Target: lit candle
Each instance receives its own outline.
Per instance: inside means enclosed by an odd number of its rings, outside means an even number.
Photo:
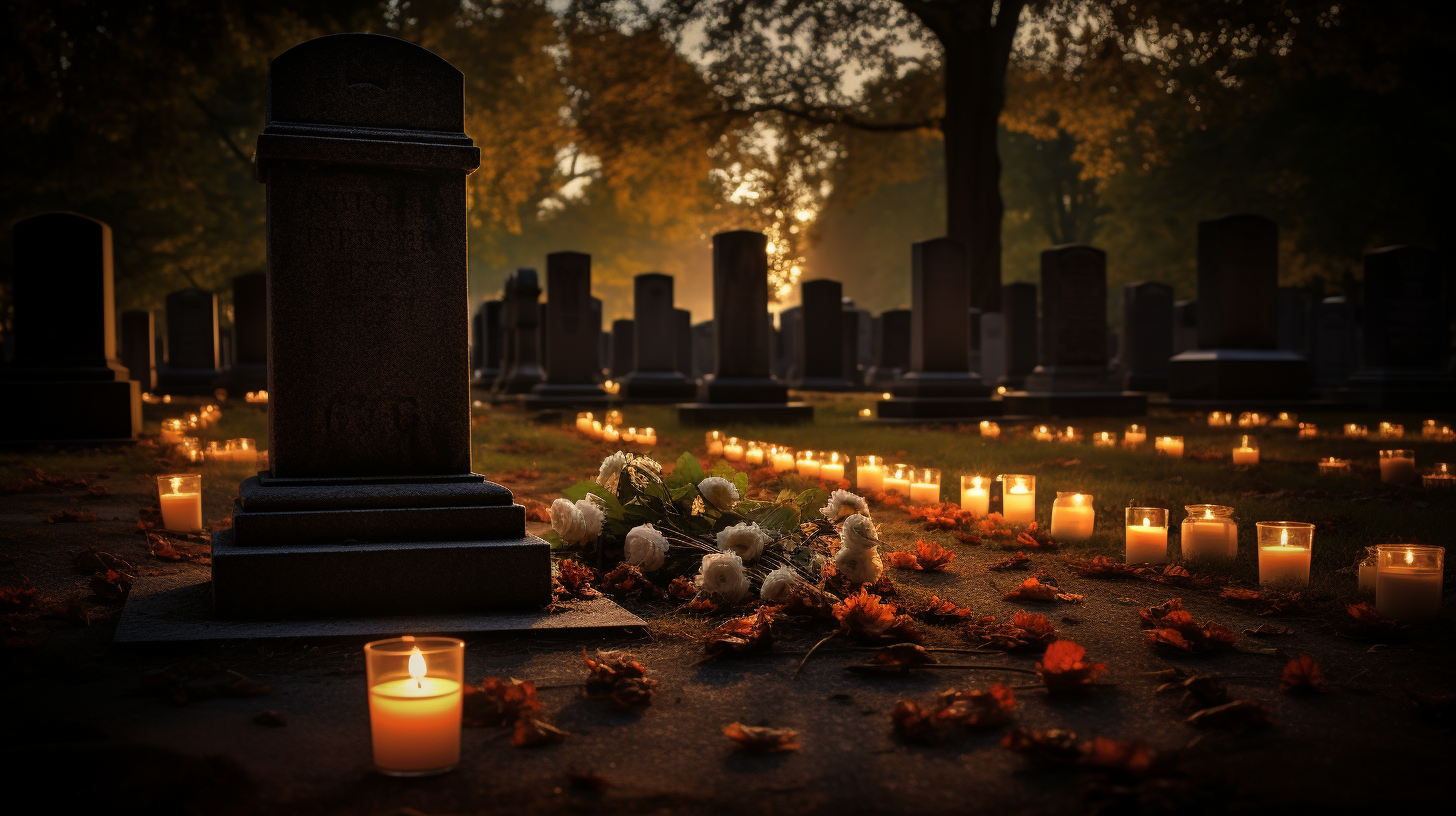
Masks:
[[[996,438],[1000,436],[1001,430],[998,423],[990,421],[980,421],[980,433],[983,438]]]
[[[1058,441],[1063,442],[1079,442],[1085,437],[1081,430],[1068,425],[1064,431],[1058,434]]]
[[[1059,492],[1052,506],[1050,528],[1050,533],[1053,538],[1070,541],[1080,541],[1089,538],[1093,533],[1095,512],[1090,495],[1073,492]]]
[[[581,412],[577,414],[576,425],[577,431],[590,436],[594,416],[592,412]]]
[[[1182,556],[1187,559],[1219,559],[1237,557],[1237,524],[1232,518],[1233,507],[1213,505],[1191,505],[1184,507],[1188,514],[1181,525],[1181,542]]]
[[[912,502],[923,504],[938,504],[940,500],[940,471],[936,469],[925,469],[917,472],[912,470],[912,482],[910,486],[910,498]]]
[[[202,516],[200,482],[201,478],[200,474],[175,474],[158,476],[159,500],[164,529],[177,532],[198,532],[202,530]]]
[[[1126,538],[1125,563],[1132,564],[1141,563],[1158,564],[1167,563],[1167,543],[1168,533],[1166,508],[1145,508],[1129,507],[1126,511]]]
[[[1437,421],[1433,419],[1426,419],[1422,423],[1421,433],[1423,437],[1431,437],[1439,435],[1440,429]]]
[[[726,460],[731,461],[740,461],[744,460],[745,450],[737,437],[730,437],[726,441],[723,447],[723,455]]]
[[[832,482],[843,480],[844,476],[844,462],[841,458],[840,454],[836,452],[829,452],[829,458],[821,463],[819,474],[820,479],[827,482]]]
[[[1350,461],[1333,457],[1328,457],[1318,461],[1318,471],[1320,475],[1349,475],[1350,471]]]
[[[764,451],[758,442],[750,442],[745,455],[746,462],[753,465],[763,465],[765,456]]]
[[[1429,619],[1438,615],[1440,611],[1443,575],[1444,547],[1386,544],[1378,546],[1378,565],[1376,579],[1376,610],[1381,617],[1399,621],[1416,621]]]
[[[1232,455],[1233,463],[1237,465],[1248,465],[1257,464],[1259,460],[1259,450],[1256,443],[1251,443],[1248,436],[1243,436],[1240,446],[1233,449]]]
[[[859,491],[866,494],[883,490],[884,486],[885,468],[882,458],[871,455],[856,456],[856,486]]]
[[[1182,458],[1184,450],[1184,444],[1183,437],[1167,436],[1163,436],[1155,438],[1155,452],[1173,458]]]
[[[252,465],[257,463],[258,453],[255,440],[246,438],[228,440],[232,461]]]
[[[1232,415],[1224,412],[1215,411],[1209,413],[1207,417],[1207,424],[1212,427],[1220,427],[1230,425],[1232,420]]]
[[[859,410],[858,415],[863,418],[867,418],[872,416],[872,412],[870,408],[863,408]]]
[[[996,477],[1003,484],[1002,513],[1005,520],[1010,523],[1029,524],[1035,520],[1035,477],[1030,475],[1003,475]]]
[[[1113,433],[1104,431],[1096,434],[1094,438],[1094,447],[1111,447],[1116,445],[1117,441]]]
[[[883,480],[884,490],[888,493],[897,493],[903,496],[908,496],[910,491],[909,466],[902,464],[897,464],[887,471]]]
[[[795,463],[793,451],[789,448],[785,447],[775,447],[772,452],[772,461],[773,467],[776,471],[783,472],[791,471],[795,469]]]
[[[891,392],[884,392],[880,395],[882,400],[890,400],[893,396]]]
[[[971,512],[975,517],[983,517],[989,514],[989,507],[990,495],[988,487],[981,476],[963,476],[961,478],[961,500],[960,505],[963,510]]]
[[[616,443],[620,441],[620,434],[613,425],[608,424],[602,427],[602,441],[606,443]]]
[[[190,413],[183,416],[184,424],[186,429],[196,430],[204,427],[203,422],[199,414],[195,413]]]
[[[1258,548],[1259,579],[1261,584],[1276,584],[1287,583],[1308,584],[1311,564],[1313,524],[1281,521],[1277,522],[1256,522]]]
[[[1255,412],[1244,412],[1239,415],[1238,422],[1239,427],[1262,427],[1268,423],[1268,417]]]
[[[1414,451],[1406,450],[1380,450],[1379,455],[1381,481],[1390,484],[1405,485],[1416,481],[1415,457]]]
[[[620,438],[623,443],[632,443],[637,441],[637,429],[634,427],[629,427],[625,431],[620,433]]]
[[[1318,438],[1318,429],[1316,423],[1308,422],[1301,422],[1298,427],[1297,438],[1304,439]]]
[[[594,420],[591,424],[591,428],[588,435],[593,441],[599,441],[603,440],[604,430],[602,423]]]
[[[370,720],[374,763],[379,772],[390,775],[417,776],[448,771],[458,764],[460,756],[464,641],[447,638],[420,638],[406,637],[369,643],[365,646]]]
[[[1368,436],[1368,428],[1364,425],[1352,423],[1344,424],[1344,432],[1347,437],[1354,438],[1364,438]]]
[[[1433,489],[1449,489],[1456,488],[1456,474],[1452,473],[1448,463],[1437,463],[1432,473],[1423,476],[1423,487]]]
[[[715,430],[707,432],[706,438],[707,452],[708,456],[722,456],[724,444],[721,432]]]
[[[612,410],[607,412],[605,419],[604,424],[611,425],[615,427],[620,427],[623,423],[623,417],[620,411],[616,410]]]
[[[1137,424],[1133,424],[1128,426],[1124,434],[1123,442],[1126,447],[1136,447],[1146,441],[1146,428]]]
[[[1279,412],[1276,418],[1269,423],[1272,427],[1291,428],[1296,426],[1297,415],[1286,412]]]
[[[1403,424],[1393,424],[1389,422],[1380,422],[1378,431],[1381,438],[1396,439],[1401,439],[1404,435],[1404,429]]]
[[[1037,427],[1033,431],[1033,437],[1036,441],[1049,442],[1055,440],[1055,433],[1051,430],[1049,426],[1042,425]]]
[[[231,451],[223,446],[216,440],[210,440],[205,453],[207,461],[227,461],[231,459]]]
[[[183,419],[166,419],[161,422],[160,440],[163,445],[179,444],[182,440],[185,429],[185,424]]]
[[[648,427],[641,430],[637,436],[637,442],[642,445],[647,446],[655,446],[657,443],[657,436],[654,428]]]
[[[814,478],[818,478],[820,471],[820,464],[814,457],[814,452],[810,450],[800,452],[796,467],[798,473],[802,476]]]

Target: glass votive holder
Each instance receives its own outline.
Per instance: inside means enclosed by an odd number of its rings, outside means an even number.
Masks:
[[[770,449],[770,461],[773,469],[779,472],[787,472],[795,470],[795,457],[793,449],[783,446],[775,446]]]
[[[1207,416],[1207,424],[1211,427],[1223,427],[1231,425],[1234,417],[1231,413],[1216,411],[1212,411]]]
[[[1095,510],[1091,495],[1078,492],[1065,492],[1059,491],[1052,507],[1049,533],[1053,538],[1068,541],[1082,541],[1092,536],[1095,519]]]
[[[894,464],[887,467],[883,480],[885,493],[896,493],[905,497],[909,497],[911,479],[914,469],[911,465],[904,464]]]
[[[724,459],[735,462],[744,460],[745,454],[745,445],[736,437],[730,437],[724,442],[723,449],[723,455]]]
[[[998,438],[1001,432],[1000,425],[996,422],[983,420],[979,423],[980,435],[984,438]]]
[[[1256,412],[1243,412],[1238,415],[1237,423],[1239,427],[1248,428],[1254,428],[1263,427],[1268,424],[1269,420],[1267,415]]]
[[[578,412],[576,419],[576,429],[581,433],[586,434],[590,434],[594,417],[593,412]]]
[[[170,404],[172,401],[172,396],[168,394],[169,395],[163,395],[161,398],[162,403],[166,404]],[[258,392],[264,395],[266,399],[266,392]]]
[[[1056,437],[1056,432],[1050,426],[1044,425],[1040,425],[1033,429],[1033,437],[1035,441],[1046,442],[1054,441]]]
[[[1135,424],[1128,426],[1123,435],[1123,446],[1130,448],[1134,448],[1146,441],[1147,436],[1146,427]]]
[[[1424,488],[1441,489],[1449,489],[1456,488],[1456,473],[1453,473],[1448,463],[1437,463],[1431,473],[1422,476]]]
[[[605,443],[616,443],[620,442],[620,433],[614,425],[609,423],[603,426],[602,431],[602,436],[601,440]]]
[[[1164,508],[1142,507],[1127,507],[1125,513],[1126,532],[1125,563],[1132,564],[1140,563],[1159,564],[1166,563],[1168,559],[1167,549],[1168,539],[1168,510]]]
[[[370,642],[365,645],[367,684],[374,765],[378,772],[392,776],[425,776],[447,772],[459,764],[461,740],[464,641],[452,638],[408,636]]]
[[[1429,437],[1438,436],[1440,432],[1440,427],[1437,421],[1433,419],[1427,419],[1422,422],[1421,431],[1422,437]]]
[[[940,504],[940,494],[941,470],[924,468],[911,470],[910,498],[913,503],[922,504]]]
[[[157,477],[159,501],[164,529],[176,532],[199,532],[203,529],[201,495],[201,474],[168,474]]]
[[[979,475],[961,475],[960,480],[960,506],[962,510],[970,512],[977,517],[983,517],[989,514],[990,508],[990,489],[989,480]]]
[[[1260,584],[1308,584],[1310,571],[1314,525],[1310,523],[1287,521],[1256,522],[1258,549],[1259,578]]]
[[[1320,475],[1349,475],[1351,471],[1350,460],[1333,457],[1328,457],[1318,461],[1318,471]]]
[[[1379,455],[1381,481],[1390,484],[1403,485],[1412,483],[1417,480],[1414,451],[1408,450],[1380,450]]]
[[[194,430],[204,427],[202,419],[200,415],[196,413],[189,413],[183,416],[184,425],[186,429]]]
[[[251,465],[256,464],[259,452],[255,440],[247,438],[229,439],[227,444],[230,448],[232,461]]]
[[[1237,557],[1238,537],[1237,521],[1233,518],[1234,507],[1204,504],[1185,506],[1186,515],[1180,527],[1180,540],[1182,555],[1185,559],[1199,559],[1208,560],[1233,558]]]
[[[817,478],[820,471],[820,463],[816,457],[815,452],[811,450],[805,450],[799,452],[797,456],[795,468],[798,474],[804,476]]]
[[[995,478],[1002,486],[1002,515],[1008,523],[1031,524],[1035,519],[1036,479],[1034,475],[1002,474]]]
[[[588,436],[595,441],[601,441],[603,438],[605,429],[601,421],[597,420],[593,420],[591,424],[591,429]]]
[[[606,413],[604,424],[612,425],[617,427],[621,427],[623,423],[623,418],[622,413],[618,410],[611,410]]]
[[[1359,562],[1357,590],[1362,593],[1369,593],[1373,594],[1376,590],[1376,577],[1378,570],[1378,546],[1366,546],[1365,551],[1365,557]]]
[[[844,480],[845,464],[849,458],[845,455],[837,452],[821,452],[819,459],[819,471],[818,475],[821,480],[832,482]]]
[[[1270,427],[1289,428],[1296,427],[1297,419],[1297,415],[1289,412],[1279,412],[1269,423]]]
[[[1256,441],[1246,435],[1241,438],[1241,444],[1232,450],[1232,462],[1237,465],[1251,465],[1259,463],[1259,449]]]
[[[1182,436],[1160,436],[1155,438],[1155,453],[1174,458],[1182,458],[1184,451],[1184,441]]]
[[[620,433],[620,440],[625,443],[635,443],[637,440],[637,429],[634,427],[629,427]]]
[[[1344,433],[1346,437],[1353,438],[1364,438],[1368,437],[1368,429],[1365,425],[1353,423],[1348,423],[1344,425]]]
[[[1068,426],[1063,429],[1059,430],[1057,434],[1057,439],[1059,442],[1070,443],[1079,442],[1085,440],[1085,435],[1082,429]]]
[[[765,451],[761,443],[755,441],[748,443],[744,456],[745,461],[749,464],[754,465],[763,465],[765,461]]]
[[[1404,428],[1403,424],[1395,424],[1388,422],[1380,422],[1378,428],[1378,434],[1380,438],[1387,439],[1402,439],[1404,435]]]
[[[706,451],[708,456],[720,456],[723,454],[724,442],[724,438],[721,432],[716,430],[706,432],[705,437]]]
[[[1377,545],[1376,610],[1381,617],[1398,621],[1419,621],[1435,617],[1440,611],[1443,579],[1444,547],[1398,544]]]
[[[1318,438],[1318,428],[1316,423],[1310,422],[1299,422],[1297,433],[1297,438],[1304,439]]]
[[[180,444],[187,426],[182,419],[173,418],[161,421],[160,438],[161,444]]]
[[[856,455],[855,460],[855,484],[860,493],[865,494],[883,491],[886,468],[883,458],[872,455]]]

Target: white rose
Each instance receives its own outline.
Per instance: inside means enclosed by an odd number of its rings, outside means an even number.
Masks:
[[[698,484],[698,490],[707,503],[719,511],[728,511],[739,501],[740,496],[736,487],[731,481],[721,477],[707,477]]]
[[[882,563],[878,550],[872,547],[866,550],[859,550],[848,547],[841,547],[834,559],[837,571],[854,583],[873,583],[878,580],[882,571]]]
[[[787,595],[793,585],[800,580],[796,572],[790,567],[784,566],[770,572],[763,580],[760,593],[761,598],[765,601],[774,601]]]
[[[601,535],[605,512],[594,495],[589,495],[575,504],[576,508],[580,513],[584,526],[586,540],[594,540]]]
[[[849,516],[843,523],[840,533],[842,550],[861,551],[872,549],[877,546],[879,542],[875,526],[868,517],[856,513]]]
[[[587,540],[587,530],[586,523],[578,506],[566,498],[557,498],[550,507],[550,515],[552,528],[561,538],[566,543],[581,543]]]
[[[831,521],[836,521],[840,519],[857,513],[866,517],[870,515],[868,505],[865,499],[849,491],[840,489],[833,492],[830,496],[828,504],[819,510],[822,516]]]
[[[628,455],[621,450],[603,459],[596,482],[601,486],[614,491],[616,490],[618,479],[629,459]]]
[[[719,549],[724,552],[733,552],[745,561],[752,561],[758,558],[766,545],[773,539],[755,523],[743,522],[720,531],[716,538]]]
[[[624,556],[627,563],[640,568],[644,573],[654,571],[664,566],[668,543],[662,534],[650,524],[643,524],[632,529],[626,536],[624,546]]]
[[[695,584],[699,590],[719,595],[730,604],[735,604],[742,600],[752,589],[745,572],[742,560],[736,553],[725,552],[705,555],[702,560],[699,574],[695,577]]]

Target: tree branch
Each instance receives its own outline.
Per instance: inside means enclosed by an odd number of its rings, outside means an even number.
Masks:
[[[243,151],[235,142],[229,133],[226,124],[208,108],[196,94],[189,93],[190,97],[196,106],[213,125],[218,134],[232,153],[244,163],[250,172],[253,164],[252,157]]]
[[[767,103],[740,108],[730,108],[724,111],[693,117],[695,122],[711,119],[729,119],[754,116],[760,113],[776,112],[815,124],[843,126],[871,132],[903,132],[940,129],[942,120],[937,117],[929,117],[923,120],[900,122],[879,122],[861,119],[854,115],[835,108],[811,109],[799,108],[781,103]]]

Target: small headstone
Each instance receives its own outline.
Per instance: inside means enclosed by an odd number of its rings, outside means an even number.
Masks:
[[[692,330],[691,311],[684,309],[674,309],[675,335],[675,369],[689,379],[693,379],[692,354]],[[694,386],[694,395],[697,387]]]
[[[774,367],[775,375],[786,381],[793,381],[801,377],[803,369],[802,323],[803,319],[803,306],[794,306],[779,312],[779,326],[776,335],[776,362]]]
[[[605,405],[608,397],[598,382],[594,348],[601,329],[592,312],[591,283],[591,255],[577,252],[558,252],[547,255],[547,308],[545,316],[546,379],[534,387],[523,403],[529,408]]]
[[[1009,389],[1019,389],[1024,385],[1026,376],[1035,369],[1039,356],[1039,327],[1037,307],[1037,284],[1018,282],[1003,285],[1001,301],[1006,351],[1006,370],[999,382]]]
[[[1175,301],[1174,308],[1173,354],[1177,355],[1186,351],[1198,349],[1197,310],[1197,301]]]
[[[1125,342],[1119,358],[1125,368],[1124,387],[1128,391],[1161,392],[1167,391],[1167,373],[1168,361],[1173,355],[1175,313],[1173,288],[1165,283],[1148,281],[1128,284],[1123,289],[1123,310]]]
[[[1004,317],[1000,312],[982,313],[980,320],[980,348],[981,366],[980,373],[984,382],[1001,382],[1006,372],[1007,353]]]
[[[144,391],[151,391],[156,386],[155,332],[154,317],[151,311],[130,310],[121,313],[121,342],[120,361],[127,369],[131,378],[137,381]]]
[[[621,399],[629,401],[654,401],[675,402],[692,399],[696,395],[697,387],[690,379],[678,370],[676,345],[677,337],[677,321],[674,304],[674,280],[672,276],[659,273],[649,273],[634,276],[634,369],[622,380]]]
[[[1343,386],[1358,367],[1357,319],[1354,307],[1344,296],[1326,297],[1315,308],[1315,351],[1313,359],[1316,385],[1323,388],[1331,388]]]
[[[846,373],[846,380],[849,388],[858,389],[862,384],[862,372],[859,367],[860,312],[852,310],[841,311],[841,337],[840,350],[842,358],[842,368]]]
[[[267,284],[265,273],[253,273],[235,278],[233,284],[232,362],[229,377],[230,388],[239,392],[267,389]]]
[[[198,289],[187,289],[171,293],[166,298],[166,325],[167,363],[158,371],[158,388],[165,393],[210,395],[217,387],[219,379],[219,336],[217,299],[215,294]]]
[[[472,370],[472,385],[489,388],[500,375],[501,356],[503,352],[503,338],[501,318],[503,303],[499,300],[487,300],[481,304],[476,316],[478,327],[474,336],[478,337],[479,359],[478,367]]]
[[[141,388],[117,359],[111,229],[106,223],[73,213],[55,211],[18,221],[13,228],[13,280],[12,284],[14,356],[9,366],[0,366],[0,444],[73,441],[92,442],[133,442],[141,429]]]
[[[1456,404],[1456,390],[1451,367],[1451,322],[1456,283],[1435,252],[1415,246],[1390,246],[1364,254],[1363,300],[1365,324],[1362,365],[1351,378],[1351,385],[1374,409],[1447,409]]]
[[[602,331],[603,313],[603,301],[599,298],[591,297],[591,324],[598,340],[592,343],[593,367],[596,380],[600,381],[606,364],[608,345],[604,340],[610,336]]]
[[[1277,295],[1277,308],[1278,318],[1276,347],[1281,350],[1293,352],[1302,356],[1309,356],[1311,352],[1313,303],[1309,294],[1301,290],[1290,287],[1279,287]]]
[[[693,361],[693,376],[700,380],[713,373],[714,321],[710,320],[692,325]]]
[[[493,393],[502,395],[514,362],[516,351],[516,333],[514,329],[515,317],[515,273],[507,276],[503,282],[500,314],[502,342],[499,372],[491,386]]]
[[[610,372],[612,379],[619,380],[627,376],[632,370],[635,355],[634,322],[628,319],[618,319],[613,321],[611,335]]]
[[[802,351],[802,373],[792,381],[794,387],[801,390],[843,391],[850,387],[850,382],[844,371],[845,364],[843,327],[842,284],[834,280],[818,279],[801,282],[802,319],[798,327],[799,339],[798,344]]]
[[[512,275],[509,290],[511,322],[506,325],[505,330],[513,339],[511,346],[512,355],[496,388],[497,393],[504,396],[525,394],[544,380],[539,348],[540,330],[540,301],[541,289],[535,268],[520,268]]]

